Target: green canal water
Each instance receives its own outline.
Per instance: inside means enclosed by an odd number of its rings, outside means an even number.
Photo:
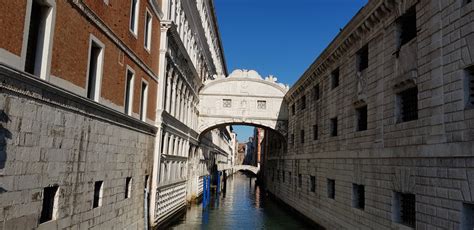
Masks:
[[[219,230],[236,229],[312,229],[316,229],[295,215],[289,209],[267,196],[261,188],[255,185],[255,178],[248,178],[245,174],[237,173],[228,178],[225,193],[224,191],[218,196],[211,196],[210,205],[204,209],[201,203],[190,206],[182,216],[168,226],[171,229],[181,230],[184,229],[215,229]]]

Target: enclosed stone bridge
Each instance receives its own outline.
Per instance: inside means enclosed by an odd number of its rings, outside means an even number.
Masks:
[[[287,132],[288,108],[284,100],[284,96],[290,87],[277,82],[275,77],[269,76],[264,79],[255,71],[251,70],[235,70],[227,77],[222,76],[218,77],[214,80],[206,81],[199,93],[200,101],[199,112],[199,133],[203,133],[214,128],[225,125],[232,125],[239,124],[256,126],[275,130],[286,137]]]
[[[258,173],[260,170],[260,168],[255,166],[249,165],[234,165],[233,168],[234,172],[241,171],[247,171],[251,172],[256,175],[258,175]]]

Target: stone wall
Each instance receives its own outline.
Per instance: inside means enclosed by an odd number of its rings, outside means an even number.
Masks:
[[[112,229],[144,229],[144,189],[151,176],[155,128],[145,123],[99,104],[70,93],[36,78],[0,65],[0,111],[1,115],[0,146],[0,229],[30,229],[34,227],[41,229],[61,229],[69,227],[73,229]],[[39,224],[39,220],[43,203],[43,189],[50,186],[59,186],[59,196],[56,217],[51,221]],[[93,209],[94,185],[95,181],[103,181],[102,205]],[[125,198],[126,184],[126,177],[131,177],[131,192],[129,198]]]
[[[469,100],[469,76],[466,70],[474,65],[471,45],[474,32],[472,20],[474,4],[459,0],[427,1],[384,1],[372,0],[355,16],[291,89],[286,96],[290,109],[288,144],[288,153],[276,154],[276,150],[270,149],[266,164],[266,178],[269,191],[316,222],[329,229],[337,228],[411,229],[397,220],[397,193],[413,194],[415,198],[415,229],[459,229],[463,223],[462,216],[472,214],[474,197],[474,122],[474,111]],[[410,87],[417,87],[416,103],[418,114],[417,119],[404,122],[400,120],[401,109],[399,93]],[[413,5],[415,7],[417,31],[416,37],[405,45],[399,46],[399,21]],[[365,208],[360,209],[353,206],[356,195],[353,190],[353,185],[363,185],[365,189]],[[357,130],[358,118],[357,109],[367,105],[367,130]],[[358,71],[360,49],[368,45],[368,68]],[[329,186],[328,179],[335,180],[335,199],[329,198],[328,193]],[[337,118],[337,135],[331,135],[331,119]],[[334,87],[332,75],[338,67],[339,85]],[[311,191],[311,176],[315,177],[315,192]],[[319,96],[316,89],[319,85]]]

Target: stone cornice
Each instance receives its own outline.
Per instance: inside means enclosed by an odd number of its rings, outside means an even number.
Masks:
[[[112,109],[90,99],[77,95],[24,72],[16,70],[2,64],[0,64],[0,91],[6,91],[44,103],[59,107],[66,110],[102,121],[146,134],[155,136],[157,131],[157,127],[130,116]]]
[[[285,96],[286,100],[296,99],[300,93],[306,90],[306,86],[311,85],[310,83],[315,80],[317,76],[323,75],[336,62],[345,56],[351,47],[355,45],[378,24],[392,11],[395,4],[395,0],[370,0],[368,4],[363,7],[340,32],[326,48],[316,59],[288,92]]]

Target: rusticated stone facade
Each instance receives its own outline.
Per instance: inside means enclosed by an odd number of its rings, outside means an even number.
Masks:
[[[21,229],[112,229],[144,229],[145,222],[144,203],[144,190],[148,185],[152,170],[152,160],[156,128],[118,112],[68,92],[25,74],[0,65],[0,149],[0,230]],[[57,186],[57,201],[50,221],[41,221],[46,189]],[[97,181],[103,181],[99,207],[94,207],[94,186]]]
[[[273,144],[269,146],[265,172],[268,190],[300,212],[328,229],[451,229],[472,228],[472,218],[474,207],[474,120],[473,99],[474,29],[473,25],[474,5],[471,1],[451,0],[418,1],[400,0],[388,1],[370,0],[366,6],[354,17],[320,56],[315,61],[286,95],[290,113],[288,133],[288,152],[276,151]]]

